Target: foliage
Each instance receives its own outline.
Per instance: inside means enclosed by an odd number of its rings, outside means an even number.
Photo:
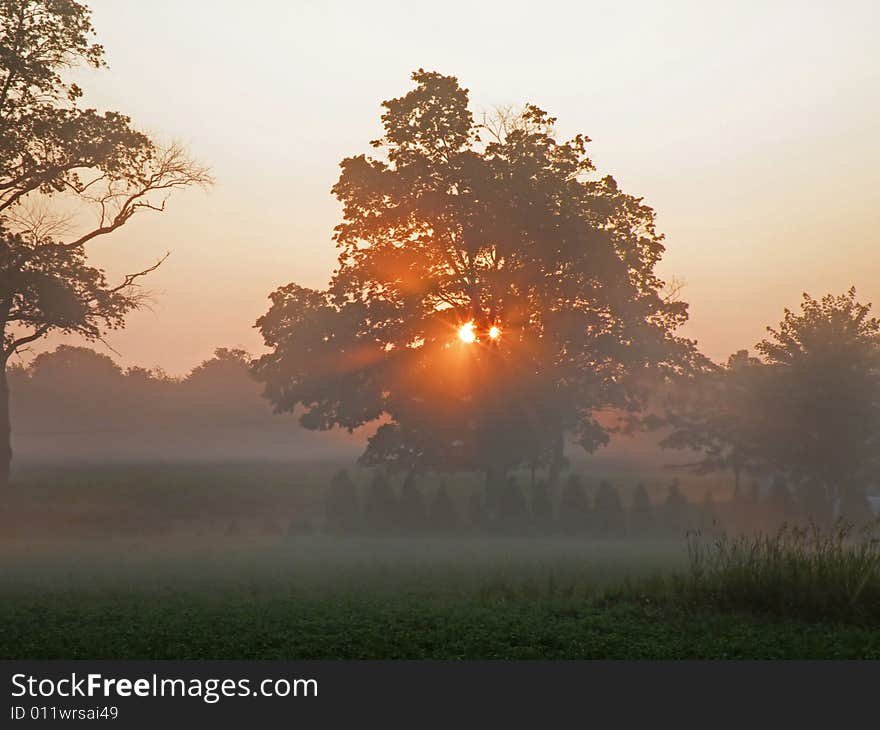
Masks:
[[[351,531],[357,523],[359,512],[358,496],[355,486],[346,470],[339,470],[332,478],[325,500],[325,526],[328,532],[342,532]]]
[[[759,469],[759,455],[764,435],[760,427],[764,398],[768,389],[766,382],[767,371],[758,359],[750,357],[744,349],[731,356],[725,366],[708,368],[678,382],[667,392],[665,417],[653,424],[670,428],[669,432],[661,442],[661,447],[672,449],[691,449],[702,453],[700,461],[690,466],[700,473],[724,470],[733,471],[738,490],[742,473]]]
[[[364,539],[349,541],[299,536],[276,544],[245,547],[227,538],[223,547],[187,541],[182,554],[134,540],[116,544],[121,549],[111,551],[103,544],[40,556],[29,545],[26,557],[6,551],[0,586],[0,654],[11,659],[75,658],[204,659],[496,659],[879,658],[880,638],[875,622],[833,620],[824,616],[807,621],[788,614],[761,613],[759,608],[697,601],[692,593],[671,591],[669,547],[661,563],[656,558],[665,545],[641,542],[630,548],[594,541],[580,557],[571,556],[571,541],[493,540],[373,541],[382,554],[367,552]]]
[[[673,335],[686,318],[686,305],[663,295],[664,284],[653,271],[665,248],[654,224],[654,212],[642,200],[622,192],[612,177],[595,177],[583,134],[562,143],[556,140],[553,117],[531,105],[499,127],[476,124],[468,107],[468,94],[453,77],[420,70],[413,74],[414,90],[383,103],[383,136],[372,144],[381,154],[345,158],[334,192],[343,205],[343,218],[335,230],[339,264],[325,292],[290,284],[272,293],[270,310],[256,322],[271,352],[258,361],[257,372],[278,411],[306,406],[302,421],[308,428],[350,427],[385,418],[364,454],[364,464],[392,464],[400,468],[469,469],[504,472],[518,466],[558,465],[562,459],[563,432],[573,432],[588,451],[606,443],[608,432],[593,416],[602,407],[639,408],[647,381],[685,368],[695,357],[692,344]],[[461,326],[471,325],[475,341],[462,343],[456,334]]]
[[[664,447],[697,449],[703,456],[694,466],[700,471],[732,469],[738,483],[742,472],[779,476],[788,480],[817,517],[839,499],[852,503],[863,499],[864,488],[880,477],[880,320],[870,316],[870,305],[859,303],[853,288],[841,296],[828,295],[817,301],[805,293],[799,313],[786,309],[781,324],[756,346],[763,359],[750,358],[744,350],[732,357],[726,366],[699,374],[679,384],[667,402],[667,413],[661,423],[673,429],[663,442]]]
[[[142,210],[163,210],[165,197],[172,189],[211,182],[207,170],[192,162],[180,147],[159,148],[150,138],[133,128],[129,118],[116,112],[101,113],[78,106],[83,90],[64,79],[64,71],[79,65],[103,66],[103,48],[91,41],[93,30],[88,7],[72,0],[1,0],[0,9],[0,66],[4,74],[0,95],[0,305],[3,359],[54,329],[97,340],[105,329],[120,327],[126,314],[144,301],[135,282],[156,267],[151,266],[123,278],[118,284],[109,285],[102,270],[89,265],[84,247],[88,241],[115,231]],[[95,215],[96,223],[77,233],[71,216],[49,206],[50,198],[63,198],[65,211],[76,207]]]
[[[838,498],[852,491],[863,493],[864,486],[880,478],[880,319],[870,316],[870,305],[858,303],[854,288],[839,296],[828,295],[817,301],[805,294],[798,314],[786,309],[783,320],[757,348],[771,370],[773,387],[767,398],[765,416],[770,441],[765,461],[797,483],[815,482],[827,492],[829,498]]]
[[[594,526],[603,534],[623,534],[625,527],[625,515],[618,490],[613,484],[606,480],[602,480],[599,484],[594,501]]]
[[[110,284],[101,269],[90,264],[84,247],[91,240],[114,232],[143,210],[163,211],[166,197],[174,189],[210,183],[208,171],[191,160],[179,146],[158,147],[150,138],[134,129],[126,115],[80,108],[81,88],[64,80],[64,72],[77,65],[103,66],[103,48],[94,42],[89,8],[73,0],[0,0],[0,210],[0,461],[0,485],[7,484],[11,459],[9,404],[5,367],[13,354],[52,331],[77,334],[89,340],[99,339],[106,330],[122,327],[125,315],[142,304],[145,296],[138,288],[139,279],[157,269],[162,260]],[[85,216],[91,219],[86,227],[74,224]]]
[[[400,496],[398,501],[399,525],[403,530],[419,532],[426,527],[426,510],[423,496],[414,473],[410,472],[406,477],[401,487]]]
[[[651,533],[657,526],[653,514],[654,508],[643,482],[639,482],[636,486],[633,495],[629,518],[630,535],[634,536],[643,536]]]
[[[569,475],[563,490],[560,501],[559,518],[563,531],[573,534],[582,533],[587,529],[589,516],[589,504],[581,477],[576,472]]]
[[[284,589],[255,591],[252,587],[236,590],[156,593],[147,587],[125,591],[58,591],[6,594],[0,612],[6,630],[0,634],[0,654],[9,659],[260,659],[304,660],[309,659],[433,659],[437,660],[488,659],[879,659],[880,642],[876,628],[820,622],[811,623],[705,610],[685,610],[649,599],[595,602],[549,596],[542,598],[516,590],[508,600],[491,600],[476,593],[451,599],[435,595],[401,595],[392,600],[365,591],[313,597]]]
[[[688,504],[681,492],[679,486],[679,482],[676,478],[670,485],[666,499],[663,505],[663,517],[666,529],[683,536],[689,525],[689,511]]]
[[[364,500],[364,521],[368,530],[380,532],[388,532],[394,525],[394,520],[397,510],[396,500],[387,477],[381,470],[377,470],[369,483]]]
[[[527,501],[517,480],[514,476],[509,476],[500,488],[500,492],[497,498],[496,507],[494,515],[496,529],[504,533],[521,534],[526,530],[529,520],[529,513]]]

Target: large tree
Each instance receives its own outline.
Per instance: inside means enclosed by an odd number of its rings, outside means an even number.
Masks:
[[[597,176],[588,155],[585,135],[558,142],[552,117],[531,104],[518,114],[503,113],[478,124],[468,107],[468,92],[452,77],[420,70],[411,75],[416,87],[403,96],[383,102],[383,136],[372,143],[378,154],[345,158],[333,192],[343,205],[343,220],[334,228],[339,262],[326,291],[289,284],[271,294],[271,308],[257,323],[270,350],[255,366],[276,409],[289,411],[304,405],[303,424],[313,429],[350,428],[385,419],[369,442],[362,461],[411,469],[477,469],[499,478],[517,465],[552,466],[561,462],[565,434],[574,433],[589,451],[607,441],[608,432],[594,417],[602,408],[639,408],[647,381],[685,366],[693,353],[693,344],[674,335],[687,316],[686,305],[669,297],[654,269],[665,250],[650,207],[620,190],[614,178]]]
[[[76,65],[103,66],[103,48],[94,42],[89,8],[72,0],[0,0],[0,344],[0,486],[7,484],[12,454],[6,369],[12,355],[54,330],[78,334],[90,340],[99,339],[107,329],[123,326],[125,315],[144,301],[137,282],[162,262],[153,262],[113,283],[107,280],[102,270],[89,263],[87,243],[118,230],[142,210],[163,210],[167,195],[174,189],[211,181],[206,170],[192,161],[179,146],[162,147],[132,127],[128,116],[80,107],[81,89],[64,78],[65,72]]]
[[[804,293],[799,313],[786,309],[778,328],[768,328],[770,336],[756,346],[773,373],[773,388],[765,400],[770,431],[768,462],[795,482],[823,490],[827,499],[845,499],[854,493],[863,494],[866,486],[880,480],[880,319],[871,316],[871,305],[858,302],[854,288],[841,295],[827,295],[817,300]]]
[[[803,501],[828,505],[837,499],[846,502],[863,498],[865,487],[880,479],[880,320],[870,315],[870,305],[859,302],[853,289],[839,296],[827,295],[818,300],[804,294],[799,312],[786,309],[782,320],[756,348],[761,358],[750,358],[744,352],[732,357],[727,366],[679,383],[670,402],[664,423],[673,429],[664,444],[671,447],[689,447],[702,451],[703,457],[696,467],[706,471],[730,468],[737,474],[746,471],[756,474],[783,476],[802,493]]]

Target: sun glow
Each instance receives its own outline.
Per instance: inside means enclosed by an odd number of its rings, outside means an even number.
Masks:
[[[476,339],[476,335],[474,329],[474,322],[468,322],[461,326],[458,331],[458,336],[463,343],[473,343]]]
[[[489,328],[488,335],[490,339],[496,339],[500,336],[501,332],[500,327],[494,325]]]

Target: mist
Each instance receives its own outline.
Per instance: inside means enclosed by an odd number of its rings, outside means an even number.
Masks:
[[[347,8],[283,3],[161,3],[149,11],[107,0],[0,0],[0,655],[19,658],[236,659],[880,658],[880,318],[870,296],[878,294],[876,94],[876,9],[706,7],[693,3],[566,7],[546,21],[544,8],[457,4],[407,9],[384,3]]]
[[[18,426],[14,435],[14,450],[23,468],[39,464],[74,463],[256,461],[354,461],[362,450],[366,433],[351,435],[339,430],[319,434],[299,427],[297,414],[276,415],[261,394],[262,388],[250,375],[248,355],[240,350],[218,349],[214,357],[193,368],[185,377],[174,378],[157,369],[131,368],[124,370],[110,356],[85,347],[63,346],[11,371],[10,380],[12,418]]]

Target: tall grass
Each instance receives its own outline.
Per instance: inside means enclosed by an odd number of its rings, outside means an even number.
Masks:
[[[840,520],[833,527],[824,529],[812,524],[806,527],[784,526],[775,534],[731,537],[725,535],[707,539],[700,533],[692,533],[688,539],[689,571],[679,586],[688,600],[721,608],[769,613],[800,618],[880,623],[880,521],[860,528]]]

